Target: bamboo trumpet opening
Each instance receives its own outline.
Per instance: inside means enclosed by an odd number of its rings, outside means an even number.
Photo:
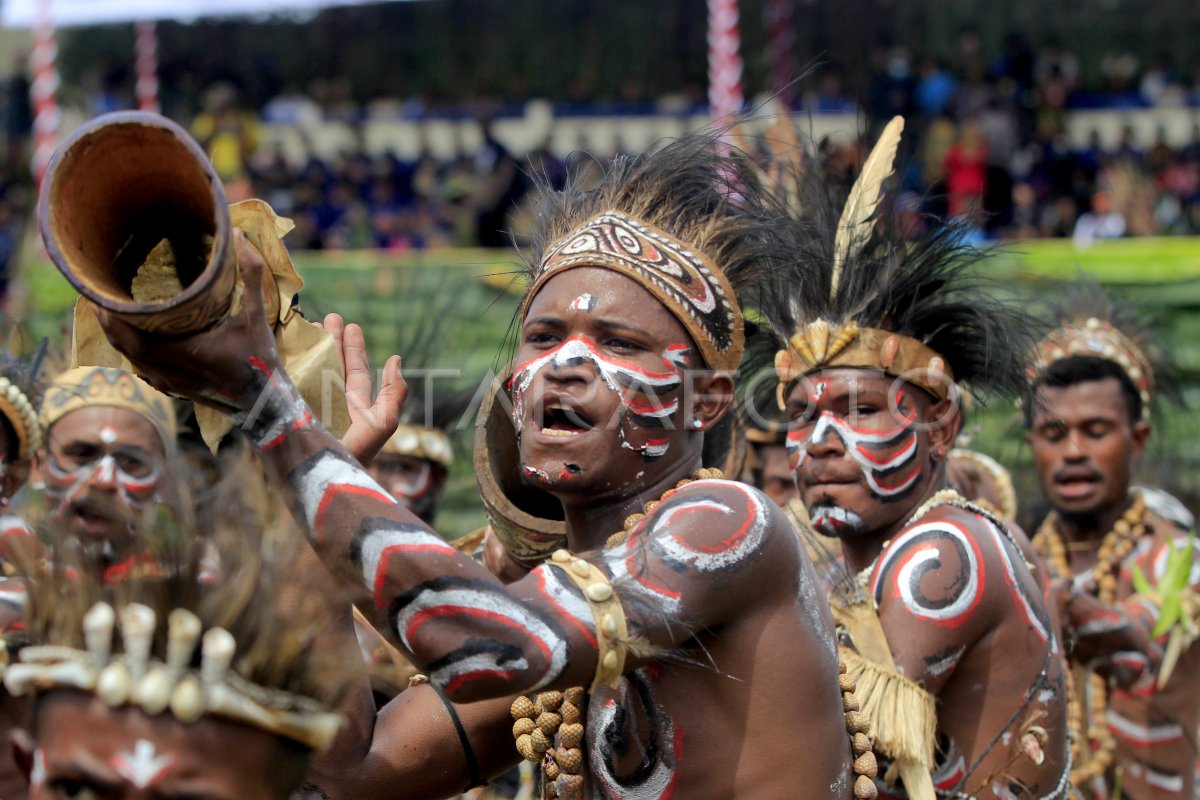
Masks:
[[[39,204],[40,227],[50,256],[75,288],[98,305],[134,322],[199,303],[207,308],[226,304],[233,285],[229,220],[223,188],[206,155],[182,128],[159,115],[137,112],[104,115],[75,132],[57,151],[48,169]],[[170,243],[183,290],[168,298],[151,302],[136,302],[132,292],[132,281],[152,249],[165,239]],[[227,294],[222,298],[202,297],[208,293]],[[173,327],[150,323],[149,328]]]

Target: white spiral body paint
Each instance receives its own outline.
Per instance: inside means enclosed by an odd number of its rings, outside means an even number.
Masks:
[[[641,681],[649,694],[651,683],[644,675],[643,669],[631,676],[623,677],[618,684],[616,698],[611,697],[598,704],[598,709],[590,710],[588,729],[598,732],[589,738],[589,748],[592,756],[589,761],[600,797],[606,800],[667,800],[673,795],[678,777],[678,760],[682,742],[680,732],[671,717],[658,707],[644,709],[652,718],[653,734],[659,743],[658,758],[645,778],[636,784],[624,783],[612,772],[611,753],[605,753],[606,744],[620,735],[621,710],[633,701],[636,693],[630,686],[631,679]],[[633,742],[641,749],[644,755],[644,747],[641,742]],[[653,704],[653,696],[649,695],[649,702]]]
[[[953,627],[960,625],[981,600],[983,585],[982,557],[977,544],[969,534],[956,523],[946,520],[917,524],[902,532],[882,554],[872,576],[872,590],[877,605],[882,603],[884,591],[882,577],[895,566],[895,576],[890,580],[908,611],[918,618]],[[928,606],[914,594],[914,587],[918,585],[924,568],[935,567],[941,563],[938,543],[942,540],[948,540],[956,546],[967,570],[966,582],[946,605],[941,607]]]
[[[698,497],[673,505],[657,515],[650,532],[652,547],[666,560],[685,565],[700,572],[713,572],[729,568],[745,560],[760,550],[765,540],[768,526],[766,510],[755,494],[742,484],[724,480],[705,480],[692,483],[689,488],[694,491],[704,488],[722,488],[737,491],[745,498],[748,508],[742,520],[731,519],[737,514],[733,508],[717,499]],[[691,539],[695,537],[681,538],[668,530],[678,518],[692,512],[699,512],[704,515],[719,514],[737,525],[735,529],[719,542],[711,545],[701,545]],[[706,518],[704,528],[708,531],[718,529],[725,520]]]
[[[918,439],[912,428],[912,417],[896,428],[888,430],[857,428],[835,414],[823,412],[807,437],[800,430],[788,433],[787,444],[798,469],[807,457],[807,445],[819,443],[831,434],[838,436],[844,444],[846,452],[858,465],[870,489],[881,498],[891,498],[906,492],[918,481],[922,471],[919,465],[914,465],[912,470],[896,485],[890,486],[881,482],[885,473],[893,473],[915,463],[918,450]],[[897,452],[886,458],[872,456],[872,450],[885,450],[898,447]]]
[[[170,753],[159,755],[152,741],[141,739],[136,742],[132,753],[119,753],[110,760],[110,765],[120,776],[139,789],[145,789],[162,779],[176,763],[177,757]]]
[[[1125,771],[1132,777],[1142,781],[1160,792],[1175,794],[1182,793],[1184,786],[1184,780],[1182,776],[1161,772],[1138,761],[1132,761],[1125,766]]]
[[[341,495],[351,494],[369,497],[386,505],[396,505],[396,500],[389,494],[357,464],[338,457],[331,450],[319,454],[309,469],[296,479],[296,488],[310,531],[319,537],[320,524],[324,514],[332,500]]]
[[[414,599],[398,611],[395,618],[396,631],[405,648],[413,652],[413,640],[425,623],[445,619],[452,624],[461,620],[484,620],[497,626],[515,632],[514,641],[521,650],[530,647],[539,650],[546,665],[529,691],[537,691],[558,677],[566,664],[567,642],[534,613],[499,592],[463,586],[453,586],[446,588],[426,588],[418,591]],[[441,687],[473,673],[509,673],[533,669],[524,658],[502,663],[499,654],[471,654],[465,658],[456,660],[431,670],[430,678]]]
[[[681,595],[677,592],[661,585],[646,574],[646,554],[633,545],[635,539],[631,538],[617,547],[604,550],[605,562],[611,572],[611,582],[619,594],[637,600],[661,611],[663,615],[670,617],[678,617],[681,607]]]

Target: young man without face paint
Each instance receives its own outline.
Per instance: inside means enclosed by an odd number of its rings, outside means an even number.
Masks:
[[[889,124],[849,195],[840,221],[828,187],[811,178],[799,207],[807,216],[792,223],[792,260],[761,308],[783,345],[775,357],[780,400],[792,421],[788,439],[800,492],[817,532],[838,539],[845,566],[830,601],[851,675],[859,678],[859,699],[876,735],[883,791],[894,797],[1064,798],[1070,790],[1064,675],[1053,619],[1015,533],[995,517],[946,488],[944,462],[962,422],[954,380],[968,381],[975,391],[1018,391],[1022,385],[1024,321],[1019,313],[988,298],[969,277],[981,254],[962,244],[955,230],[936,226],[914,238],[904,235],[892,210],[877,206],[883,181],[890,175],[903,120]]]
[[[45,432],[45,448],[37,453],[35,465],[44,485],[51,512],[101,563],[118,572],[127,567],[139,520],[155,504],[168,479],[164,466],[175,451],[176,420],[170,399],[137,377],[123,370],[102,367],[76,367],[58,376],[44,394],[39,417]]]
[[[403,785],[408,797],[439,797],[512,765],[512,748],[543,766],[545,796],[605,798],[852,797],[856,783],[850,761],[858,752],[859,796],[874,796],[874,763],[861,714],[844,712],[832,625],[809,564],[783,514],[762,493],[699,470],[704,431],[726,413],[742,346],[742,319],[733,288],[765,256],[754,178],[738,158],[715,156],[711,138],[696,137],[611,165],[598,188],[547,193],[532,261],[534,284],[521,310],[520,345],[511,390],[522,474],[562,502],[569,547],[508,586],[446,544],[372,480],[293,397],[243,421],[323,558],[340,573],[353,566],[378,610],[433,683],[404,692],[371,723],[361,753],[331,763],[322,789],[333,797],[390,797]],[[288,387],[258,302],[248,296],[240,314],[191,339],[168,342],[104,318],[109,335],[143,370],[181,394],[196,396],[220,384],[249,411],[268,377]],[[244,245],[239,260],[252,286],[262,262]]]
[[[263,546],[267,490],[247,461],[225,468],[223,484],[203,504],[158,515],[137,535],[138,549],[153,559],[160,569],[114,583],[96,563],[75,548],[73,529],[50,530],[50,560],[27,566],[30,589],[25,629],[8,639],[11,662],[3,671],[4,684],[14,696],[33,697],[30,730],[16,746],[28,779],[30,800],[286,800],[301,782],[311,753],[328,745],[341,726],[341,717],[329,712],[346,673],[315,640],[329,611],[328,598],[314,592],[298,598],[289,586],[296,574],[286,566],[282,541]],[[202,581],[210,545],[228,568],[220,581]]]
[[[1194,734],[1200,721],[1200,646],[1191,645],[1158,668],[1170,636],[1153,637],[1165,595],[1192,595],[1200,582],[1200,566],[1167,589],[1163,584],[1173,547],[1187,548],[1189,533],[1152,511],[1130,484],[1134,464],[1143,452],[1150,433],[1148,418],[1155,385],[1155,363],[1151,361],[1152,343],[1130,309],[1109,300],[1093,282],[1079,286],[1057,313],[1056,328],[1038,345],[1030,372],[1032,383],[1026,405],[1027,436],[1044,494],[1052,508],[1033,542],[1060,580],[1059,593],[1070,640],[1076,642],[1070,657],[1088,679],[1076,682],[1072,724],[1087,743],[1076,756],[1075,781],[1087,797],[1111,797],[1119,769],[1122,796],[1134,799],[1192,797],[1198,752]],[[1133,582],[1138,569],[1149,581],[1139,592]],[[1139,644],[1119,644],[1133,637]]]

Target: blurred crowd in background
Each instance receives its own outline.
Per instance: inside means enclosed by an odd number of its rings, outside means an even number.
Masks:
[[[1081,245],[1102,237],[1200,234],[1200,123],[1186,146],[1170,146],[1162,133],[1146,140],[1128,128],[1115,146],[1102,146],[1098,134],[1086,147],[1072,147],[1066,135],[1065,116],[1075,108],[1200,107],[1200,76],[1180,74],[1167,55],[1142,60],[1115,52],[1101,59],[1099,81],[1084,82],[1077,57],[1055,41],[1034,49],[1019,35],[1008,36],[1001,51],[987,55],[978,31],[961,29],[951,58],[938,58],[885,42],[872,49],[867,86],[853,90],[843,65],[827,60],[791,88],[793,109],[813,113],[863,112],[868,123],[857,141],[818,142],[850,170],[878,125],[897,113],[909,118],[902,191],[895,197],[915,214],[964,215],[973,220],[980,240],[1074,237]],[[453,157],[374,155],[353,147],[332,158],[287,159],[261,135],[263,124],[291,124],[303,119],[334,119],[358,129],[372,114],[387,113],[410,119],[455,112],[469,119],[478,106],[435,107],[423,97],[356,100],[343,82],[315,81],[306,93],[290,85],[264,101],[234,82],[216,81],[173,103],[167,112],[187,122],[227,181],[231,198],[261,196],[298,225],[287,241],[292,248],[319,250],[378,249],[397,251],[456,246],[508,247],[535,173],[559,185],[570,167],[550,151],[510,152],[480,116],[480,147],[458,146]],[[27,74],[18,68],[4,89],[3,126],[7,148],[0,194],[0,265],[7,263],[19,241],[19,228],[29,217],[33,194],[28,173],[30,115]],[[86,92],[79,101],[86,116],[132,106],[132,76],[128,67],[99,64],[83,82]],[[596,99],[596,107],[610,114],[683,113],[702,108],[703,98],[686,94],[648,101],[636,86],[623,88],[620,102]],[[555,103],[556,113],[584,113],[586,97]],[[512,108],[521,97],[489,98],[490,109]]]

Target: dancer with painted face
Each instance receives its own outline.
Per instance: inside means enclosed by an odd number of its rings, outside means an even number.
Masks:
[[[1033,539],[1038,550],[1063,581],[1061,600],[1070,638],[1077,643],[1071,655],[1075,670],[1072,725],[1077,731],[1075,782],[1087,797],[1113,797],[1118,773],[1122,797],[1135,798],[1193,797],[1197,749],[1195,733],[1200,722],[1200,650],[1177,624],[1162,631],[1163,601],[1171,595],[1188,616],[1200,609],[1194,593],[1200,581],[1200,566],[1188,573],[1169,568],[1190,545],[1188,532],[1152,510],[1143,495],[1130,488],[1132,472],[1149,439],[1151,402],[1161,385],[1163,360],[1133,309],[1107,297],[1094,282],[1086,281],[1055,311],[1055,327],[1038,346],[1030,369],[1031,385],[1026,404],[1027,437],[1044,494],[1052,509]],[[1140,634],[1143,647],[1120,649],[1096,640],[1126,638]],[[1159,666],[1166,650],[1175,652]]]
[[[119,571],[137,548],[131,548],[140,519],[152,507],[169,482],[165,464],[176,451],[176,421],[171,400],[140,379],[124,370],[104,367],[76,367],[56,377],[44,394],[39,417],[45,432],[45,447],[37,454],[36,465],[53,513],[101,562]]]
[[[520,343],[510,391],[522,473],[560,502],[566,519],[567,546],[509,587],[447,545],[378,486],[314,420],[293,392],[242,420],[322,557],[342,575],[352,565],[370,599],[433,683],[404,693],[379,715],[360,762],[344,762],[322,789],[335,797],[392,797],[400,785],[410,797],[439,797],[511,765],[502,745],[542,764],[545,797],[580,798],[872,797],[875,766],[864,721],[839,671],[831,620],[796,536],[776,506],[758,491],[698,469],[704,434],[727,410],[743,344],[743,323],[734,287],[777,252],[763,234],[754,177],[737,156],[714,156],[712,137],[692,137],[642,157],[618,159],[595,188],[574,185],[545,197],[531,260],[532,286],[520,310]],[[114,341],[143,370],[180,394],[199,396],[216,384],[249,413],[265,384],[289,390],[258,302],[247,294],[241,311],[203,334],[176,341],[146,336],[108,316],[103,322]],[[247,285],[254,285],[262,262],[247,248],[238,256]]]
[[[894,210],[880,204],[882,185],[890,174],[903,123],[898,117],[887,126],[843,205],[831,199],[832,191],[815,177],[807,177],[790,232],[792,257],[760,308],[781,341],[773,363],[779,381],[778,398],[792,421],[788,439],[799,489],[816,531],[839,542],[844,567],[830,600],[846,659],[883,758],[881,785],[887,795],[915,797],[1064,798],[1070,790],[1064,676],[1054,623],[1016,533],[996,517],[945,487],[944,461],[962,424],[955,380],[968,381],[976,392],[1017,392],[1022,384],[1025,322],[1020,313],[987,297],[970,276],[982,255],[962,243],[953,227],[934,226],[919,235],[899,229]]]
[[[249,462],[226,464],[222,486],[187,508],[160,507],[160,513],[134,536],[138,549],[152,557],[160,569],[114,583],[88,554],[79,552],[74,526],[61,528],[62,517],[48,529],[51,560],[23,565],[31,588],[24,629],[8,636],[4,684],[13,695],[33,698],[29,733],[17,741],[32,800],[84,798],[181,800],[200,797],[216,800],[285,800],[301,784],[310,755],[331,743],[343,720],[329,709],[337,702],[346,672],[318,638],[332,609],[319,592],[297,597],[283,544],[263,532],[272,517],[262,508],[269,493]],[[201,580],[209,551],[202,543],[215,548],[228,568],[220,581]]]

